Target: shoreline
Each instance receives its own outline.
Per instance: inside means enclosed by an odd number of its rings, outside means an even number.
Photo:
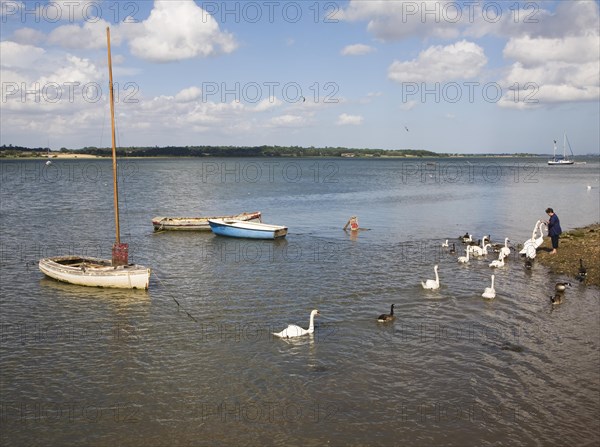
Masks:
[[[556,255],[550,255],[551,247],[551,239],[545,236],[543,244],[537,249],[537,260],[543,265],[549,268],[553,273],[563,275],[569,276],[572,280],[577,281],[576,276],[579,270],[580,265],[579,260],[582,259],[584,266],[587,270],[587,276],[583,283],[587,285],[594,285],[600,288],[600,222],[571,230],[562,233],[559,240],[559,245]]]
[[[130,154],[124,155],[118,153],[118,159],[128,158],[151,159],[190,158],[198,158],[202,159],[213,158],[266,158],[270,159],[275,158],[324,158],[347,159],[383,159],[387,160],[392,159],[428,160],[435,159],[473,159],[477,158],[494,159],[535,158],[545,162],[547,156],[536,154],[517,154],[513,155],[497,154],[454,154],[450,155],[446,154],[436,155],[382,155],[378,156],[368,155],[341,156],[335,155],[290,155],[286,154],[273,157],[262,155],[252,155],[248,156],[232,155],[205,155],[201,156],[195,155],[143,155],[139,156]],[[73,153],[52,153],[49,157],[44,154],[39,156],[29,155],[1,155],[0,160],[60,160],[83,159],[111,159],[110,155],[77,154]],[[591,158],[582,156],[582,158]]]

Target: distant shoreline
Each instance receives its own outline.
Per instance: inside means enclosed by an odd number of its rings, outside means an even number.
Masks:
[[[551,158],[551,154],[515,153],[482,153],[478,154],[440,153],[419,149],[399,149],[393,150],[337,147],[325,147],[321,148],[313,147],[281,146],[173,146],[155,147],[122,147],[117,149],[118,158],[186,158],[235,157],[294,158],[355,158],[364,159],[375,158],[398,159],[463,158],[537,158],[542,159]],[[0,158],[13,159],[44,159],[111,158],[112,148],[104,148],[88,147],[77,149],[71,149],[63,148],[59,151],[51,151],[47,148],[30,148],[18,146],[4,145],[0,147]],[[580,155],[575,158],[596,158],[600,155]]]

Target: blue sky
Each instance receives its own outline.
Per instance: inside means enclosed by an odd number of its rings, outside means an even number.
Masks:
[[[114,78],[118,86],[117,121],[121,146],[212,145],[284,145],[398,149],[424,149],[439,152],[479,153],[552,152],[552,141],[567,133],[575,154],[600,152],[600,68],[599,5],[597,1],[527,2],[373,1],[149,1],[143,2],[79,1],[29,2],[1,0],[0,58],[2,85],[1,144],[79,148],[87,146],[109,146],[105,27],[111,27]]]

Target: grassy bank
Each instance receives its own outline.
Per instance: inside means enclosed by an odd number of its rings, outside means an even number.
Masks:
[[[550,238],[545,238],[544,242],[538,249],[537,260],[542,264],[546,266],[553,272],[557,274],[563,274],[575,279],[579,269],[579,260],[582,259],[587,271],[587,277],[584,284],[591,284],[600,287],[600,223],[584,227],[561,233],[557,254],[553,255],[548,254],[551,250],[551,243]]]

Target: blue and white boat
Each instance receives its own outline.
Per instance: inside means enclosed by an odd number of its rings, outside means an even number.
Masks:
[[[209,219],[208,221],[212,231],[216,235],[240,238],[265,239],[273,239],[282,238],[287,235],[287,227],[232,219]]]

